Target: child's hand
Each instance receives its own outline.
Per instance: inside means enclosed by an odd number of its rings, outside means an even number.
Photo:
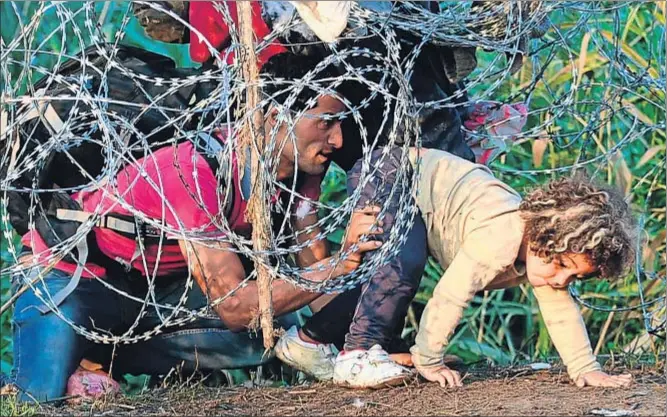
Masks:
[[[462,387],[462,382],[461,377],[459,372],[452,370],[444,365],[436,367],[428,367],[426,368],[417,366],[418,373],[429,381],[439,383],[441,387],[446,388],[447,386],[454,387]]]
[[[627,387],[632,383],[633,379],[632,374],[614,375],[610,375],[601,371],[593,371],[580,375],[575,382],[577,386],[581,388],[586,386],[603,387]]]

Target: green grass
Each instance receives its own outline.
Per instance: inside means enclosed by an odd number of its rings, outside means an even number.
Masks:
[[[0,415],[4,416],[19,417],[28,417],[33,416],[38,414],[38,407],[30,403],[20,402],[16,399],[18,398],[14,395],[2,395],[0,398]]]
[[[12,348],[11,314],[11,310],[0,316],[0,370],[2,374],[8,374],[12,367],[12,359],[13,355]],[[0,232],[0,248],[3,248],[0,252],[0,271],[13,262],[12,257],[7,250],[10,244],[6,239],[4,232]],[[3,304],[10,297],[11,285],[10,276],[5,274],[0,276],[0,304]],[[13,246],[20,244],[18,236],[14,234],[14,239]]]

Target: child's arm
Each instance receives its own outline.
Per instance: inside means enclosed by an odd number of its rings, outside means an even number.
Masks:
[[[444,376],[436,375],[444,370],[444,374],[455,379],[459,375],[448,370],[443,361],[446,347],[451,336],[463,315],[464,310],[472,299],[477,291],[481,290],[498,275],[502,269],[490,268],[469,256],[470,251],[465,249],[465,244],[463,249],[459,251],[434,289],[433,297],[429,300],[422,316],[415,344],[411,349],[414,364],[422,375],[432,381],[439,381],[444,386]],[[461,382],[454,384],[449,385],[460,385]]]
[[[484,289],[499,275],[515,262],[522,240],[523,233],[518,217],[511,215],[500,215],[484,227],[478,228],[468,233],[434,290],[433,296],[429,301],[423,313],[415,343],[411,350],[413,362],[420,374],[430,381],[439,382],[442,386],[451,385],[456,386],[461,385],[457,373],[448,369],[444,364],[444,355],[449,339],[463,316],[463,312],[477,292]],[[443,246],[455,244],[455,242],[443,242]]]
[[[566,289],[556,289],[549,286],[533,287],[536,297],[549,334],[567,369],[569,375],[578,385],[609,386],[617,386],[628,385],[632,379],[628,376],[609,376],[601,371],[601,367],[593,354],[584,322],[577,304]]]
[[[544,286],[533,288],[542,315],[553,343],[567,368],[569,376],[575,381],[583,373],[600,370],[601,367],[592,353],[592,349],[582,317],[578,307],[566,289],[555,289],[549,286]]]

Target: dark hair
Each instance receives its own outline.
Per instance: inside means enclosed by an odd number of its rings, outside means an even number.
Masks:
[[[262,67],[261,74],[263,85],[264,98],[270,98],[272,102],[284,104],[293,91],[291,87],[295,82],[302,79],[319,64],[322,60],[316,57],[307,55],[298,55],[291,53],[281,53],[270,58],[268,62]],[[306,109],[321,94],[306,85],[289,108],[294,111],[300,111]],[[338,77],[340,74],[333,65],[329,65],[316,73],[309,84],[315,83],[322,88],[330,87],[333,81],[322,81],[329,78]]]
[[[564,178],[553,181],[529,193],[523,200],[520,206],[521,214],[526,222],[525,232],[530,249],[539,255],[550,260],[564,253],[579,253],[588,256],[589,260],[598,270],[602,277],[618,277],[627,271],[634,261],[636,240],[635,223],[628,205],[618,191],[606,186],[596,184],[582,176],[572,178]]]

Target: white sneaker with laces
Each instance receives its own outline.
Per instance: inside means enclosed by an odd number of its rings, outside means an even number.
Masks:
[[[316,378],[321,381],[330,381],[333,377],[333,373],[334,363],[337,351],[335,347],[331,344],[316,344],[303,341],[298,334],[298,329],[293,325],[284,335],[280,337],[274,349],[276,355],[281,361],[294,368]]]
[[[379,345],[374,345],[370,350],[357,350],[339,353],[336,359],[334,369],[333,382],[338,385],[356,388],[365,388],[376,389],[391,386],[400,385],[412,378],[413,372],[407,368],[399,365],[391,359],[386,351]]]

